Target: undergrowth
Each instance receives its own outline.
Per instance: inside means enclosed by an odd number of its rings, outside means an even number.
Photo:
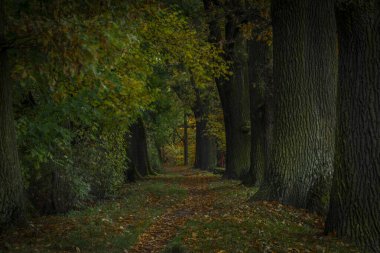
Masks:
[[[66,215],[56,216],[46,216],[30,221],[27,228],[13,229],[0,236],[0,252],[96,252],[122,252],[135,244],[139,234],[143,232],[154,220],[168,208],[174,204],[184,199],[187,191],[175,183],[169,184],[158,181],[150,180],[127,186],[123,191],[122,196],[118,199],[97,204],[94,206],[78,211],[71,212]]]

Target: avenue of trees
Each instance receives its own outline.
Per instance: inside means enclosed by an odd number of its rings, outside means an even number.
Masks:
[[[325,232],[352,240],[366,252],[380,252],[380,0],[232,0],[82,1],[0,0],[0,230],[25,221],[29,216],[65,212],[89,200],[109,198],[126,182],[131,182],[159,173],[163,164],[174,157],[183,159],[183,164],[210,171],[225,165],[223,178],[240,180],[246,185],[260,187],[250,201],[267,200],[306,209],[326,216]],[[178,154],[174,145],[179,142],[184,149]]]

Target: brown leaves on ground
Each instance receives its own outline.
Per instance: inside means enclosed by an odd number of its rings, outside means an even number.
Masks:
[[[190,252],[315,252],[358,252],[355,248],[345,242],[323,235],[324,218],[315,214],[310,213],[306,210],[289,207],[276,202],[262,201],[254,203],[248,200],[257,189],[245,187],[239,181],[223,180],[218,176],[208,174],[210,178],[207,189],[202,194],[212,200],[212,204],[208,206],[209,208],[192,216],[184,227],[173,241],[180,244]]]
[[[160,252],[164,249],[170,240],[175,237],[177,233],[185,224],[190,218],[201,213],[206,213],[210,211],[215,200],[215,195],[208,191],[208,187],[209,183],[216,180],[216,178],[200,171],[191,170],[181,167],[169,169],[170,173],[178,174],[182,176],[181,182],[181,186],[188,190],[188,197],[182,202],[177,204],[170,208],[149,227],[144,233],[139,236],[139,240],[137,243],[129,252],[145,252],[149,253]],[[195,238],[197,233],[192,233]]]
[[[166,169],[166,174],[154,177],[140,183],[126,186],[120,199],[110,201],[64,216],[52,216],[35,219],[25,228],[14,229],[0,236],[0,252],[122,252],[126,253],[149,252],[174,252],[174,249],[182,249],[178,252],[213,252],[217,253],[238,252],[345,252],[358,252],[354,247],[333,237],[323,235],[323,217],[298,209],[282,205],[276,202],[261,201],[253,203],[248,201],[256,189],[243,186],[239,181],[222,180],[221,177],[207,172],[180,167]]]

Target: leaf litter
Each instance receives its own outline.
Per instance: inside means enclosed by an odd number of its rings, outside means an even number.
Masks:
[[[0,235],[0,252],[121,252],[125,253],[146,252],[213,252],[217,253],[238,252],[360,252],[349,243],[338,239],[331,235],[327,236],[323,235],[324,220],[321,216],[274,202],[262,201],[253,203],[248,201],[257,189],[245,187],[239,181],[223,180],[220,176],[208,172],[181,167],[166,168],[166,173],[135,184],[126,186],[119,199],[111,200],[65,215],[40,217],[31,220],[27,227],[12,229]]]

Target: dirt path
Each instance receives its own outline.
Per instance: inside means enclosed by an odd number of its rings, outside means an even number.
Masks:
[[[140,235],[136,244],[127,252],[131,253],[144,252],[150,253],[161,252],[172,238],[174,238],[180,228],[183,227],[187,220],[196,215],[209,212],[212,208],[215,201],[215,194],[208,190],[209,183],[217,180],[215,177],[201,171],[192,170],[182,167],[174,167],[166,170],[170,173],[180,177],[181,185],[183,187],[188,191],[188,197],[182,202],[175,205],[170,208],[153,223],[145,232]],[[157,177],[160,181],[165,179]]]

